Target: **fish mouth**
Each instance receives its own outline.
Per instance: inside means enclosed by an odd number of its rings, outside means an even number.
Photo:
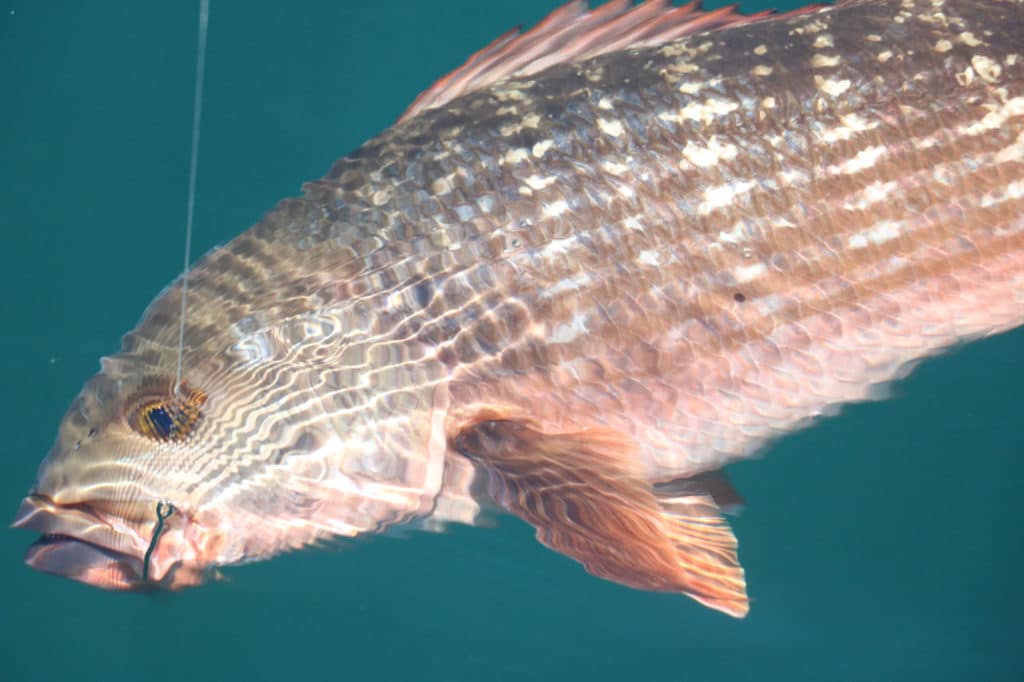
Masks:
[[[30,495],[23,500],[12,524],[13,528],[23,528],[40,533],[41,537],[29,547],[25,556],[25,563],[40,571],[62,576],[107,590],[138,590],[159,586],[158,582],[147,578],[145,565],[151,542],[141,534],[142,526],[118,520],[110,520],[89,504],[62,505],[43,495]]]

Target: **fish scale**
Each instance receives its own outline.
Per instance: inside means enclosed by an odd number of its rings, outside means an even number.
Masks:
[[[170,588],[200,582],[209,568],[261,558],[334,535],[359,535],[416,519],[428,526],[448,519],[472,522],[488,498],[536,526],[540,541],[573,557],[596,575],[641,588],[679,591],[733,615],[746,614],[746,597],[733,539],[709,488],[663,497],[652,484],[699,479],[846,402],[870,398],[921,359],[955,343],[1019,326],[1024,317],[1024,6],[1019,0],[861,0],[775,17],[699,14],[721,27],[668,40],[669,31],[574,60],[563,54],[532,71],[513,56],[590,16],[578,3],[513,43],[501,43],[440,82],[402,118],[236,239],[204,257],[190,273],[183,380],[207,396],[195,425],[165,442],[149,442],[130,427],[144,388],[175,370],[181,285],[169,286],[79,396],[17,522],[70,537],[30,553],[30,564],[113,588],[140,584],[118,553],[135,557],[157,501],[175,504],[152,560],[152,577]],[[138,531],[124,546],[74,540],[84,507]],[[628,3],[608,3],[604,34],[627,30]],[[657,1],[632,10],[678,20]],[[475,81],[505,61],[515,64],[494,81]],[[586,44],[592,27],[562,43]]]

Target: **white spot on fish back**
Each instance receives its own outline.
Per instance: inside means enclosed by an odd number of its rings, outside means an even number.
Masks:
[[[883,271],[887,274],[891,274],[900,271],[906,267],[908,262],[906,258],[899,256],[891,256],[885,263]]]
[[[813,47],[818,49],[834,47],[834,40],[831,34],[824,33],[817,36],[816,37],[812,44]]]
[[[522,131],[523,127],[520,123],[509,123],[511,124],[506,124],[499,127],[499,133],[504,137],[512,136]]]
[[[759,65],[754,67],[750,71],[752,75],[760,77],[771,75],[774,69],[770,66],[764,65]]]
[[[567,253],[577,241],[575,234],[567,237],[557,239],[553,239],[548,242],[539,250],[539,254],[542,259],[549,259],[555,256],[563,255]]]
[[[678,124],[682,123],[686,120],[697,121],[709,124],[718,116],[723,116],[734,111],[740,107],[735,102],[714,98],[709,98],[702,103],[698,102],[691,102],[677,112],[663,112],[658,116],[662,120]]]
[[[819,91],[826,95],[833,97],[839,96],[852,86],[850,80],[845,79],[841,80],[819,76],[815,76],[815,82]]]
[[[553,286],[542,288],[540,292],[541,298],[548,298],[570,291],[576,291],[586,286],[592,282],[592,279],[588,273],[584,272],[579,272],[570,277],[564,278],[555,283]]]
[[[983,55],[976,55],[971,58],[971,63],[978,76],[987,83],[992,83],[998,80],[1002,72],[1002,68],[995,60]]]
[[[682,83],[678,87],[678,91],[683,94],[693,95],[699,92],[703,88],[703,83],[699,81],[687,81]]]
[[[620,176],[628,173],[629,167],[616,160],[610,159],[601,162],[601,166],[603,170],[613,175]]]
[[[760,56],[767,54],[767,46],[763,44],[756,46],[753,50],[754,54]]]
[[[624,219],[623,223],[626,228],[633,230],[643,232],[644,230],[643,226],[639,220],[636,216],[629,216],[628,218]]]
[[[699,167],[710,167],[720,162],[735,159],[738,153],[737,147],[730,143],[722,144],[713,136],[709,139],[707,147],[696,144],[689,140],[683,150],[683,157],[692,164]]]
[[[957,41],[970,47],[976,47],[983,44],[983,42],[975,37],[973,33],[969,31],[965,31],[957,36]]]
[[[737,182],[727,183],[708,188],[703,194],[704,200],[700,207],[701,214],[706,215],[719,208],[729,205],[735,197],[750,191],[757,184],[752,181],[741,181]]]
[[[980,120],[961,130],[968,135],[977,135],[992,130],[1000,128],[1004,123],[1010,119],[1024,115],[1024,96],[1021,96],[1008,100],[998,108],[988,113]]]
[[[535,143],[532,148],[532,155],[537,158],[541,157],[554,146],[554,142],[549,139]]]
[[[732,226],[728,231],[720,231],[717,240],[719,243],[738,244],[746,240],[747,236],[746,231],[746,226],[741,220]]]
[[[996,163],[1019,162],[1024,161],[1024,130],[1016,137],[1016,142],[1011,144],[998,152],[994,158]]]
[[[864,248],[870,245],[881,245],[898,237],[901,232],[901,228],[898,223],[891,221],[883,221],[867,229],[851,235],[848,240],[848,246],[852,249],[859,249]]]
[[[855,198],[844,202],[843,207],[848,210],[863,210],[874,204],[884,201],[891,193],[899,187],[899,183],[895,181],[884,182],[876,181],[865,187]]]
[[[666,67],[667,71],[676,74],[688,74],[700,71],[700,67],[691,62],[683,61],[677,61],[670,64]],[[678,46],[684,48],[683,51],[676,51],[676,54],[668,54],[672,51],[669,47],[662,51],[664,55],[671,57],[677,57],[684,54],[688,56],[696,56],[696,50],[688,49],[683,43]]]
[[[734,269],[733,274],[735,281],[740,284],[748,283],[764,275],[767,271],[767,266],[762,263],[757,263],[745,266],[740,266]]]
[[[655,266],[659,265],[659,254],[657,250],[653,249],[648,249],[640,252],[637,257],[637,262],[644,265],[651,266]]]
[[[525,179],[526,184],[533,190],[541,190],[549,186],[557,181],[557,177],[553,176],[543,177],[534,174]]]
[[[983,195],[978,205],[983,208],[990,208],[1006,201],[1014,200],[1024,198],[1024,181],[1017,180],[1008,184],[1005,187]]]
[[[793,186],[806,185],[809,181],[809,174],[803,170],[798,168],[786,170],[779,174],[779,176],[785,186]]]
[[[812,68],[826,68],[833,67],[839,64],[840,60],[838,56],[833,55],[815,54],[812,58],[811,64]]]
[[[517,148],[507,151],[504,155],[502,161],[506,164],[513,165],[525,161],[528,157],[528,153],[526,149],[522,148]]]
[[[843,141],[849,139],[858,133],[874,129],[879,126],[879,121],[868,121],[856,113],[850,113],[839,116],[840,125],[826,129],[821,134],[821,139],[825,142],[831,144],[838,141]]]
[[[454,173],[450,173],[440,178],[436,178],[431,184],[431,192],[436,196],[441,196],[447,194],[452,190],[453,186]]]
[[[564,200],[558,200],[544,206],[543,211],[543,215],[549,218],[558,217],[567,211],[569,207],[567,202]]]
[[[832,173],[851,174],[857,173],[873,166],[887,151],[885,145],[877,145],[863,149],[852,158],[848,159],[837,165],[830,166],[828,170]]]
[[[782,216],[771,219],[770,226],[774,229],[797,229],[797,224],[788,218],[783,216]]]
[[[552,343],[560,344],[564,343],[568,343],[587,333],[586,318],[584,314],[577,313],[573,318],[571,323],[563,323],[557,326],[547,338]]]
[[[708,120],[708,117],[724,116],[738,109],[738,105],[736,102],[712,98],[707,100],[705,106],[706,113],[701,117],[705,120]]]
[[[950,51],[952,48],[952,44],[949,40],[945,39],[939,39],[935,44],[934,48],[936,52],[943,53]]]
[[[501,102],[510,101],[523,101],[527,100],[527,96],[520,90],[513,88],[506,87],[504,88],[496,88],[493,92],[496,98]],[[512,80],[505,84],[507,86],[512,85]]]
[[[605,119],[599,118],[597,122],[598,126],[602,133],[615,137],[619,137],[624,134],[624,129],[622,125],[618,120],[610,119]]]

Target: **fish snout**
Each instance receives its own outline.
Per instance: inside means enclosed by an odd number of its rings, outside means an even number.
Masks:
[[[23,528],[40,533],[40,538],[28,548],[25,559],[26,563],[37,570],[66,577],[106,589],[130,589],[137,585],[142,567],[139,551],[139,538],[125,528],[117,528],[100,517],[87,505],[61,506],[45,495],[33,494],[23,500],[12,524],[13,528]]]
[[[180,518],[171,523],[174,508],[167,504],[164,513],[147,520],[134,521],[127,517],[109,517],[89,504],[61,505],[43,495],[33,494],[23,500],[11,525],[15,528],[24,528],[42,534],[26,551],[25,563],[35,569],[108,590],[178,589],[206,582],[206,573],[191,562],[182,560],[182,535],[186,522]]]

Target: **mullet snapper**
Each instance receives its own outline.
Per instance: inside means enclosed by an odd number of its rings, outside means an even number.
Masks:
[[[735,617],[749,606],[735,538],[722,514],[740,501],[719,470],[842,403],[867,399],[921,358],[963,341],[1007,330],[1024,323],[1024,3],[1020,0],[852,0],[776,16],[613,0],[597,8],[570,2],[528,32],[505,34],[424,93],[398,121],[225,246],[208,253],[190,273],[182,383],[176,384],[181,280],[164,291],[74,401],[13,525],[42,533],[25,558],[32,567],[110,589],[183,588],[216,576],[219,567],[265,558],[335,537],[352,537],[409,522],[433,529],[453,520],[471,524],[489,500],[534,526],[541,543],[578,561],[592,574],[636,588],[682,593]]]

